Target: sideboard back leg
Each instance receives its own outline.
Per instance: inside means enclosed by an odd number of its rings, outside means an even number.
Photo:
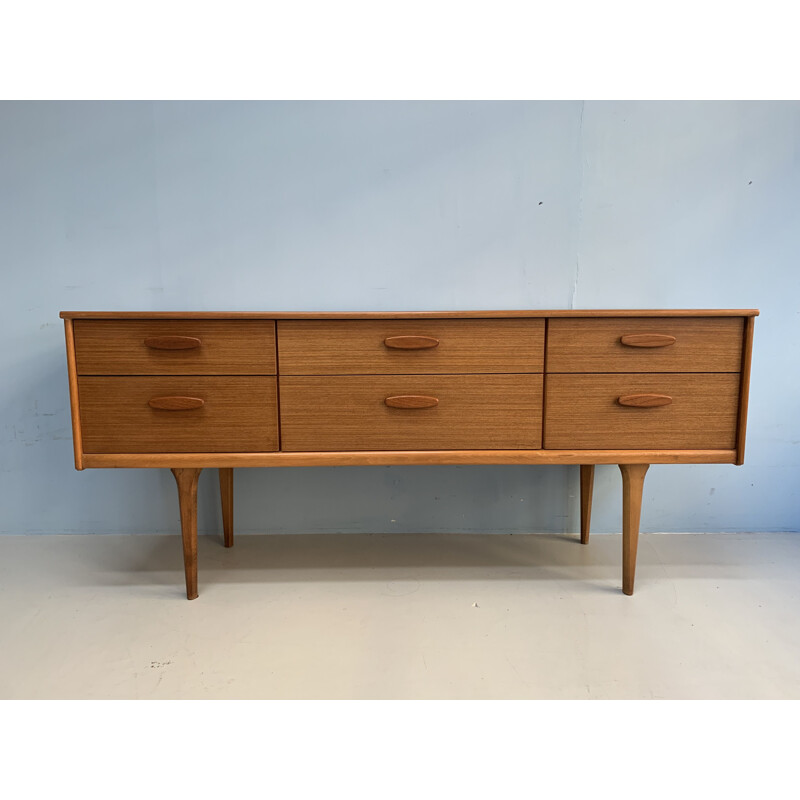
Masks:
[[[221,498],[224,539],[224,547],[233,547],[233,468],[219,468],[219,478]]]
[[[187,598],[191,600],[197,598],[198,594],[197,585],[197,485],[202,468],[171,468],[176,481],[178,489],[181,523]]]
[[[580,540],[582,544],[588,544],[589,538],[593,490],[594,473],[595,465],[580,465],[580,472],[581,521],[581,536]]]
[[[648,464],[619,464],[622,475],[623,487],[623,592],[627,595],[633,595],[642,498],[644,478],[649,466]]]

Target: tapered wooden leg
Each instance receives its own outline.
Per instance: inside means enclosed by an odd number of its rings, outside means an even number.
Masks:
[[[650,465],[644,464],[619,464],[622,475],[623,489],[623,592],[627,595],[633,595],[640,520],[644,479]]]
[[[581,536],[580,540],[582,544],[588,544],[589,538],[594,476],[594,465],[580,465],[580,472],[581,519]]]
[[[198,594],[197,585],[197,485],[202,468],[172,468],[172,472],[177,482],[179,501],[187,598],[191,600],[197,598]]]
[[[233,468],[219,468],[219,478],[221,498],[224,539],[224,547],[233,547]]]

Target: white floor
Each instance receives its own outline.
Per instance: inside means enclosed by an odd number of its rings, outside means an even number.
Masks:
[[[360,535],[238,536],[234,549],[225,550],[217,538],[200,537],[200,598],[185,600],[179,536],[0,536],[0,698],[376,698],[644,699],[649,698],[800,699],[800,534],[761,534],[641,535],[635,596],[621,594],[621,537],[595,534],[586,548],[575,537],[544,535]]]

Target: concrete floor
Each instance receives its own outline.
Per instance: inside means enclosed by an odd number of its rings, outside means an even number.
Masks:
[[[800,534],[763,534],[641,535],[636,592],[632,598],[621,595],[621,540],[619,535],[594,535],[586,548],[575,537],[546,535],[358,535],[238,536],[234,549],[225,550],[217,538],[200,537],[200,598],[185,601],[179,536],[0,535],[0,698],[291,698],[696,699],[800,698]]]

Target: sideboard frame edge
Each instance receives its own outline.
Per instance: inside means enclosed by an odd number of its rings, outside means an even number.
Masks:
[[[734,464],[737,454],[735,449],[715,450],[578,450],[382,451],[283,452],[261,453],[192,453],[84,454],[83,465],[87,468],[157,468],[198,467],[213,468],[333,466],[466,465],[509,465],[656,464]]]

